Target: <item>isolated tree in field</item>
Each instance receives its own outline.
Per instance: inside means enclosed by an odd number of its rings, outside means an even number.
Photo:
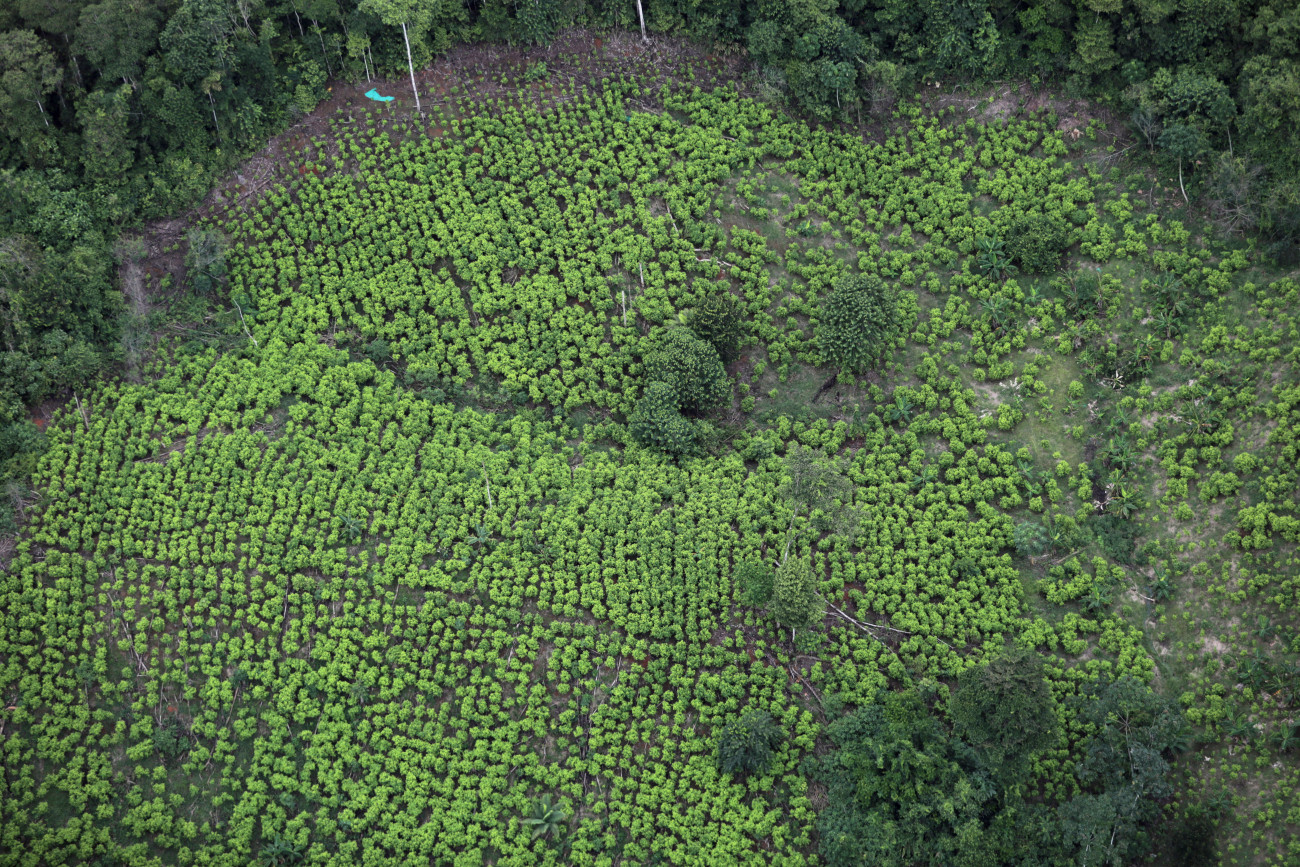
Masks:
[[[724,364],[734,360],[738,352],[741,333],[741,309],[734,296],[728,293],[722,293],[709,296],[699,307],[690,312],[689,323],[692,330],[716,349]]]
[[[748,560],[737,565],[733,573],[733,579],[741,591],[745,603],[757,608],[765,607],[774,595],[774,576],[772,568],[768,564],[755,560]]]
[[[803,557],[786,560],[776,571],[773,586],[773,593],[770,609],[777,622],[794,630],[811,626],[822,616],[824,603],[817,590],[816,576],[808,562]]]
[[[186,275],[192,287],[200,294],[205,295],[213,293],[226,277],[226,256],[228,244],[227,239],[218,230],[207,228],[196,228],[187,233],[188,249],[185,258]]]
[[[862,274],[842,277],[834,284],[817,329],[818,344],[825,358],[853,373],[862,373],[879,366],[887,360],[898,328],[897,291],[876,275]]]
[[[629,429],[633,438],[644,446],[656,448],[668,454],[676,456],[690,452],[696,445],[695,431],[691,423],[679,411],[676,393],[669,384],[661,382],[651,382],[629,418]]]
[[[852,484],[845,476],[846,462],[840,458],[828,458],[822,451],[795,444],[790,447],[785,460],[787,477],[778,492],[780,498],[790,502],[793,507],[788,525],[781,563],[785,564],[789,555],[796,519],[802,512],[820,510],[831,514],[837,530],[852,519],[852,511],[844,507],[852,493]]]
[[[398,26],[402,28],[408,61],[408,69],[418,114],[422,114],[422,110],[415,78],[408,29],[408,25],[415,25],[422,28],[428,25],[431,9],[415,0],[362,0],[358,7],[359,11],[368,12],[377,16],[386,26]]]
[[[775,749],[786,734],[767,711],[750,710],[738,718],[728,722],[720,733],[717,745],[716,758],[719,769],[728,774],[737,775],[752,773],[762,773],[771,762]]]
[[[1054,214],[1029,214],[1018,218],[1012,225],[1006,236],[1006,251],[1025,273],[1042,273],[1054,270],[1069,242],[1069,231],[1064,219]]]

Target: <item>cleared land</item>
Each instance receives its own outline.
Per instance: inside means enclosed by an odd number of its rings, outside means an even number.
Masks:
[[[840,709],[869,705],[887,690],[954,677],[1010,643],[1042,650],[1059,714],[1059,742],[1035,761],[1033,799],[1052,805],[1081,791],[1075,771],[1090,733],[1072,700],[1101,679],[1133,675],[1182,703],[1196,731],[1168,812],[1226,795],[1221,846],[1229,863],[1280,864],[1297,857],[1296,599],[1297,284],[1157,208],[1157,183],[1112,167],[1098,128],[1040,111],[958,104],[904,107],[877,140],[809,128],[734,92],[599,66],[561,76],[553,64],[494,67],[500,90],[432,83],[426,116],[345,106],[255,174],[256,195],[214,197],[203,222],[230,237],[225,288],[210,310],[176,289],[167,335],[132,374],[55,417],[37,483],[43,491],[8,570],[0,684],[5,819],[18,863],[148,863],[701,863],[801,864],[814,852],[824,793],[800,764],[827,749],[824,727]],[[624,423],[643,389],[641,356],[660,332],[719,292],[742,304],[744,333],[730,406],[696,421],[701,454],[675,462],[631,442]],[[797,515],[791,556],[807,560],[832,611],[797,639],[742,600],[731,574],[745,560],[779,560],[793,504],[777,492],[794,442],[846,457],[857,521],[846,535],[831,534],[828,515]],[[834,377],[815,336],[829,287],[847,273],[872,273],[902,288],[906,328],[887,367],[866,377]],[[767,773],[738,779],[716,768],[717,733],[745,708],[768,710],[786,734]],[[1004,249],[1029,216],[1064,225],[1064,252],[1040,271],[1012,271]],[[161,306],[160,270],[145,290]]]

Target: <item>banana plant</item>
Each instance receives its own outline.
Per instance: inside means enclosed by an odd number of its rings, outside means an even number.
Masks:
[[[540,797],[531,804],[528,814],[519,820],[525,827],[531,829],[531,840],[543,838],[556,839],[561,835],[568,819],[568,814],[561,805],[554,801],[553,796],[548,794]]]
[[[984,236],[977,239],[976,244],[978,252],[976,261],[979,268],[997,280],[1004,280],[1018,272],[1018,268],[1013,264],[1007,254],[1002,240]]]
[[[1082,598],[1082,605],[1089,613],[1096,614],[1101,613],[1109,609],[1113,603],[1111,592],[1109,588],[1100,583],[1095,583],[1087,595]]]
[[[1005,328],[1011,316],[1010,306],[1011,302],[1007,297],[999,295],[981,300],[981,306],[986,314],[999,331]]]
[[[1181,331],[1182,324],[1181,317],[1172,311],[1167,309],[1160,309],[1153,314],[1152,320],[1156,327],[1164,332],[1166,339],[1170,339],[1174,334]]]
[[[1112,512],[1123,518],[1132,517],[1142,506],[1140,494],[1121,485],[1117,485],[1110,498],[1108,505]]]
[[[895,393],[894,402],[886,407],[886,415],[889,421],[894,422],[910,422],[915,408],[914,404],[903,394]]]
[[[1279,752],[1287,753],[1300,748],[1300,720],[1282,724],[1273,734],[1272,739]]]

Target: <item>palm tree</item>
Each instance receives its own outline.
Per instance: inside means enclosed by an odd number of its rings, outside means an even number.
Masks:
[[[1300,720],[1296,720],[1283,724],[1273,735],[1273,741],[1280,752],[1289,752],[1300,747]]]
[[[894,403],[887,406],[886,412],[888,419],[892,422],[910,422],[912,417],[914,406],[908,398],[904,395],[896,392],[894,398]]]
[[[529,813],[524,817],[520,819],[521,823],[532,830],[531,839],[536,840],[543,837],[556,838],[562,831],[565,823],[568,819],[567,813],[562,806],[554,801],[553,796],[546,794],[534,801],[530,806]]]

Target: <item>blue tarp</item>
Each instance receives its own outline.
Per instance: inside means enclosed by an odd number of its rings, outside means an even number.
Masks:
[[[365,96],[376,101],[387,102],[391,101],[396,97],[390,96],[382,96],[374,89],[369,90],[371,91],[366,92]]]

